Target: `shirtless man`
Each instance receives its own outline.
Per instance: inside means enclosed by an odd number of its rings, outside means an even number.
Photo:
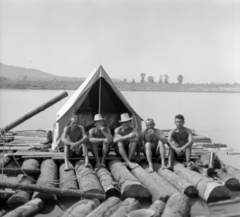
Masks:
[[[102,114],[96,114],[94,117],[94,123],[95,127],[89,130],[89,141],[91,142],[91,146],[92,152],[97,161],[96,166],[96,168],[105,167],[106,167],[105,161],[108,154],[110,150],[110,146],[113,142],[113,137],[112,137],[110,129],[108,127],[104,127],[104,120],[101,115]],[[102,152],[102,157],[101,162],[99,156],[99,151]]]
[[[191,147],[194,141],[193,142],[193,138],[192,131],[184,126],[185,121],[184,120],[184,116],[182,115],[176,115],[175,117],[175,121],[176,129],[174,129],[170,131],[168,140],[170,148],[169,153],[169,167],[172,168],[173,164],[173,159],[184,158],[184,156],[187,164],[190,162],[191,151]]]
[[[113,142],[118,144],[115,145],[115,150],[116,154],[121,156],[129,167],[132,169],[139,165],[135,163],[130,162],[135,152],[138,145],[139,136],[137,130],[133,128],[130,126],[132,118],[129,117],[128,113],[125,113],[121,115],[121,119],[119,122],[123,125],[115,129],[115,133]],[[138,147],[137,158],[139,158],[140,153],[140,149]]]
[[[83,126],[78,125],[78,117],[74,115],[71,119],[71,121],[70,125],[65,127],[64,130],[61,140],[64,144],[64,155],[65,167],[65,171],[67,171],[72,169],[74,169],[69,167],[69,163],[68,158],[73,155],[80,156],[84,153],[85,159],[85,166],[88,166],[89,164],[88,151],[87,147],[85,143],[88,139]]]
[[[167,168],[165,162],[165,145],[163,145],[168,143],[168,142],[163,133],[160,129],[155,128],[155,125],[154,120],[149,118],[150,119],[145,120],[146,128],[141,134],[141,138],[142,144],[144,149],[143,149],[147,159],[149,167],[149,172],[153,172],[152,155],[159,156],[160,154],[161,160],[161,169],[165,169]]]

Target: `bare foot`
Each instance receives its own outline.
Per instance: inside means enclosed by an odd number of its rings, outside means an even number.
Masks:
[[[91,168],[91,164],[89,162],[85,162],[85,167],[87,168]]]
[[[105,162],[104,164],[102,161],[101,166],[102,168],[106,168]]]
[[[71,167],[69,168],[65,168],[64,171],[66,172],[72,170],[73,170],[75,169]]]
[[[161,170],[164,170],[169,168],[165,165],[162,165],[161,168]]]
[[[128,165],[129,168],[132,169],[133,169],[139,166],[139,165],[135,163],[129,162]]]
[[[154,171],[152,167],[149,167],[148,170],[149,173],[153,173]]]

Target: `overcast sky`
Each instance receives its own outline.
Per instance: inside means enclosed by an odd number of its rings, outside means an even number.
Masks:
[[[63,76],[87,77],[92,70],[102,64],[109,75],[115,78],[139,81],[141,72],[149,76],[154,76],[157,82],[160,75],[168,74],[170,82],[177,82],[177,75],[182,74],[184,78],[184,83],[227,83],[240,82],[240,69],[239,65],[240,57],[240,8],[240,4],[238,0],[154,0],[118,0],[78,1],[70,0],[66,1],[56,0],[0,0],[0,62],[4,64],[38,69],[45,72]]]

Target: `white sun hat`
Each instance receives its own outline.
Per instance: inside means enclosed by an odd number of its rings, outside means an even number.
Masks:
[[[132,120],[132,118],[130,118],[128,113],[123,113],[125,114],[121,114],[120,118],[121,116],[121,120],[118,122],[124,122]]]

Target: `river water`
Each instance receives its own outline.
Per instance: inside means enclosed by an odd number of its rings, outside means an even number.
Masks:
[[[199,93],[177,92],[151,92],[123,91],[122,93],[133,108],[143,119],[150,118],[155,119],[156,127],[162,129],[171,129],[175,127],[174,122],[174,116],[177,114],[183,114],[185,117],[185,126],[195,130],[199,135],[203,135],[211,138],[213,142],[225,144],[235,152],[240,153],[239,135],[240,129],[240,93]],[[60,94],[63,91],[55,90],[0,90],[0,127],[3,127],[13,121],[40,105]],[[14,130],[45,129],[51,128],[56,118],[56,114],[61,107],[75,91],[67,91],[69,96],[37,115],[13,129]],[[202,204],[199,201],[192,206],[192,216],[200,216],[199,213],[207,215],[211,212],[209,208],[206,208],[206,204]],[[235,158],[234,163],[227,159],[228,163],[233,165],[237,162],[240,169],[240,158]],[[48,213],[43,213],[36,216],[43,216]],[[55,209],[55,216],[59,214]],[[229,212],[225,210],[224,213]]]

